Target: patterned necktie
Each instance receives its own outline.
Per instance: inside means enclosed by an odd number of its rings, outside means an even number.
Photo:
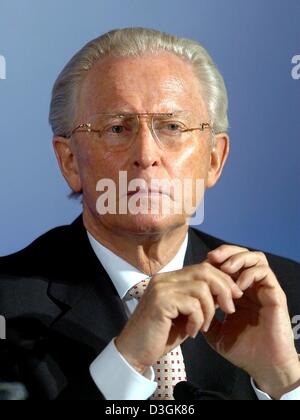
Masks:
[[[180,345],[171,352],[164,356],[153,366],[155,376],[158,386],[156,391],[151,398],[151,400],[174,400],[173,391],[177,383],[187,380],[185,365]],[[139,300],[141,299],[150,281],[149,278],[139,283],[129,291],[129,295]]]

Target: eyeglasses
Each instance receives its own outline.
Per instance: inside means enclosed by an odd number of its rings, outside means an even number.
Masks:
[[[76,133],[94,133],[99,140],[109,149],[113,151],[122,151],[130,148],[139,131],[141,119],[146,119],[153,137],[162,149],[179,149],[191,139],[191,133],[197,130],[203,132],[207,129],[212,129],[211,123],[201,123],[198,127],[192,128],[195,117],[190,111],[182,111],[174,113],[150,113],[134,114],[130,113],[114,114],[109,114],[103,113],[94,115],[89,122],[81,124],[72,130],[70,138]]]

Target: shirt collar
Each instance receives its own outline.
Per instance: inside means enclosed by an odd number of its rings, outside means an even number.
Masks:
[[[92,247],[97,257],[111,279],[121,299],[124,299],[130,289],[140,282],[150,277],[143,273],[123,259],[118,256],[96,240],[88,231],[87,233],[88,237]],[[174,258],[164,267],[158,273],[172,272],[183,268],[185,256],[187,250],[188,240],[188,232],[184,241]]]

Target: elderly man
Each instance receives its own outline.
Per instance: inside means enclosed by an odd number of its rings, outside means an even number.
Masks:
[[[54,148],[62,174],[75,195],[82,195],[83,213],[72,225],[54,229],[39,238],[22,252],[0,259],[0,313],[7,319],[7,339],[1,342],[0,378],[24,383],[31,399],[139,399],[172,400],[174,387],[181,381],[189,380],[203,390],[221,393],[229,399],[300,399],[300,343],[294,340],[292,320],[300,311],[299,293],[300,265],[289,260],[226,243],[189,227],[192,213],[183,206],[182,212],[171,211],[176,201],[174,190],[151,186],[153,180],[168,181],[173,186],[186,180],[202,180],[204,189],[213,187],[220,177],[229,152],[227,97],[223,79],[205,49],[196,42],[141,28],[111,31],[87,44],[66,66],[54,86],[49,120],[54,131]],[[119,188],[121,172],[126,174],[128,182],[141,179],[145,184],[129,190],[125,195],[110,193],[119,205],[123,199],[144,203],[144,211],[100,211],[99,199],[107,192],[99,188],[99,181],[106,179]],[[194,184],[187,194],[195,208],[203,199]],[[169,211],[163,211],[163,204],[169,204]]]

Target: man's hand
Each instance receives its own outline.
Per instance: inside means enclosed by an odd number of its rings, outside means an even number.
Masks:
[[[195,337],[199,331],[208,331],[214,317],[217,305],[228,315],[235,312],[234,300],[244,295],[229,275],[216,268],[207,261],[197,265],[190,266],[178,271],[154,275],[139,305],[115,343],[118,350],[135,369],[142,373],[149,367],[154,365],[163,356],[182,343],[190,336]]]
[[[300,364],[294,343],[294,338],[289,315],[286,297],[275,275],[272,271],[264,254],[259,252],[251,252],[247,249],[234,246],[224,245],[208,254],[208,258],[210,262],[235,280],[240,289],[244,291],[244,295],[236,304],[236,314],[228,315],[224,323],[214,320],[206,337],[211,346],[221,355],[235,365],[245,370],[255,381],[257,386],[275,399],[280,399],[282,395],[300,386]]]
[[[209,344],[221,355],[233,364],[245,370],[255,381],[259,388],[276,399],[300,385],[300,364],[294,343],[294,339],[285,295],[264,254],[234,246],[224,245],[208,254],[208,260],[198,265],[187,267],[179,271],[161,274],[154,276],[135,312],[116,341],[117,348],[134,368],[141,373],[154,364],[165,354],[184,342],[189,336],[195,337],[199,331],[204,334]],[[217,306],[225,313],[226,317],[223,323],[214,318]]]

